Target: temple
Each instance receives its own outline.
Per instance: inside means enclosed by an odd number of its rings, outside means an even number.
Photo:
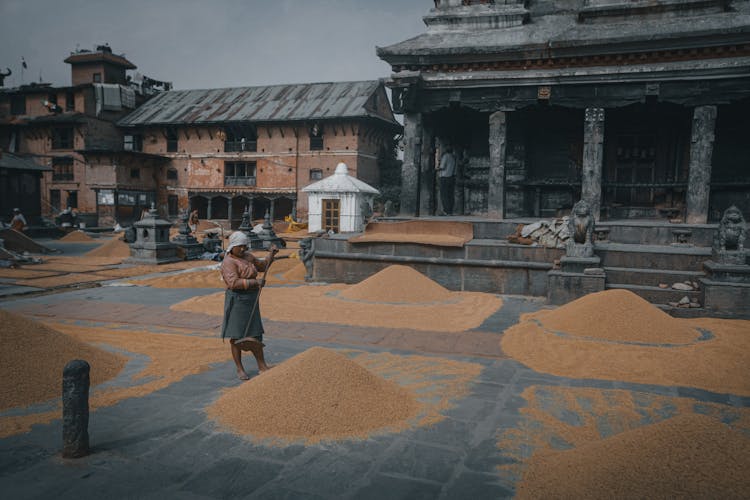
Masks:
[[[698,224],[718,221],[729,206],[736,205],[746,217],[750,216],[750,142],[745,138],[750,107],[750,2],[734,0],[605,0],[503,1],[437,0],[424,18],[426,33],[376,51],[393,68],[389,82],[395,111],[404,115],[404,154],[400,201],[401,216],[420,216],[440,214],[435,165],[443,149],[453,147],[457,158],[455,214],[500,219],[566,216],[577,200],[586,199],[596,220],[660,219]]]

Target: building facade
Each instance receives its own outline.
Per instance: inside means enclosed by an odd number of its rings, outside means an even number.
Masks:
[[[345,162],[354,176],[374,185],[378,185],[380,165],[393,150],[394,139],[401,131],[401,125],[394,119],[384,84],[378,81],[323,83],[166,92],[154,98],[117,123],[131,139],[134,149],[148,155],[164,158],[166,162],[159,166],[157,201],[173,217],[186,208],[197,209],[200,218],[213,220],[229,227],[236,227],[241,223],[243,212],[248,208],[251,219],[261,219],[267,210],[275,221],[288,216],[305,219],[308,211],[306,196],[299,196],[302,188],[333,173],[337,163]]]
[[[442,149],[451,145],[458,153],[455,200],[458,213],[496,218],[547,217],[565,215],[579,198],[589,201],[598,219],[658,218],[698,223],[718,220],[725,209],[734,204],[750,217],[750,143],[745,139],[750,108],[750,2],[743,0],[635,0],[624,2],[605,0],[504,1],[438,0],[424,19],[428,31],[414,38],[376,50],[392,67],[391,85],[395,112],[404,114],[405,144],[400,211],[407,215],[435,214],[439,208],[434,167]]]
[[[133,165],[135,169],[142,163],[155,160],[124,152],[117,157],[103,156],[108,152],[122,150],[123,134],[114,123],[146,100],[152,90],[131,84],[125,72],[137,67],[104,44],[92,51],[81,50],[71,54],[64,62],[71,65],[72,86],[56,87],[46,84],[32,84],[10,89],[0,89],[0,148],[48,168],[41,178],[37,208],[30,216],[51,218],[67,207],[76,208],[81,219],[89,225],[97,225],[101,217],[107,219],[107,213],[99,213],[101,192],[156,191],[153,179],[143,183],[121,173],[128,170],[121,167]]]

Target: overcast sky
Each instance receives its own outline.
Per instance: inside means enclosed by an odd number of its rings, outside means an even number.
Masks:
[[[137,71],[154,79],[173,82],[175,89],[210,88],[290,83],[361,80],[389,77],[390,67],[376,56],[374,47],[390,45],[424,32],[422,17],[434,5],[432,0],[69,0],[0,0],[0,69],[10,68],[14,73],[4,81],[6,88],[39,81],[41,71],[42,81],[59,86],[70,85],[70,66],[62,62],[75,48],[89,49],[108,42],[114,53],[123,54],[138,67]],[[21,58],[29,65],[21,76]]]

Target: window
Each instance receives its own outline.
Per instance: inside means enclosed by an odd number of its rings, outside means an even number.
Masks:
[[[225,137],[224,150],[226,152],[241,152],[245,151],[252,152],[257,152],[257,132],[254,126],[248,125],[235,125],[237,126],[226,127],[224,130]]]
[[[26,97],[23,95],[15,95],[10,97],[11,109],[11,115],[22,115],[26,114]]]
[[[178,195],[168,195],[167,203],[168,207],[168,215],[171,217],[176,217],[178,214]]]
[[[310,180],[319,180],[323,178],[323,173],[322,169],[311,169],[309,175]]]
[[[60,211],[61,207],[61,197],[60,190],[55,189],[50,191],[50,205],[52,209],[56,211]]]
[[[73,149],[73,127],[59,127],[53,129],[52,138],[52,149]]]
[[[142,135],[124,135],[124,150],[129,151],[142,151]]]
[[[102,82],[101,73],[93,73],[92,78],[94,83],[100,83]]]
[[[131,168],[130,171],[130,178],[133,179],[140,179],[140,168]]]
[[[225,186],[256,186],[256,162],[225,162]]]
[[[339,232],[339,206],[340,200],[336,199],[322,199],[323,217],[323,229],[327,231],[331,230],[337,233]]]
[[[175,169],[168,169],[166,175],[167,180],[178,180],[178,171]]]
[[[78,208],[78,192],[76,191],[68,191],[67,204],[68,207],[73,208]]]
[[[53,170],[52,179],[54,181],[74,181],[74,172],[73,167],[74,163],[73,158],[67,157],[60,157],[58,158],[53,158],[52,163]]]
[[[102,190],[97,193],[97,203],[100,205],[105,205],[110,206],[114,205],[114,192],[111,190]]]
[[[322,128],[316,123],[310,130],[310,143],[309,150],[324,150],[323,136],[323,132]]]
[[[66,108],[65,106],[66,111],[74,111],[75,109],[75,93],[73,92],[67,92],[66,95]]]
[[[167,130],[167,152],[178,152],[178,136],[175,130],[169,129],[171,130]]]

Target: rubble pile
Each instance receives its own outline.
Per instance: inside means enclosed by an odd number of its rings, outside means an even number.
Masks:
[[[539,245],[548,248],[559,248],[564,249],[569,238],[568,217],[566,216],[561,219],[543,220],[527,225],[519,225],[515,233],[507,237],[508,242],[527,245]]]

